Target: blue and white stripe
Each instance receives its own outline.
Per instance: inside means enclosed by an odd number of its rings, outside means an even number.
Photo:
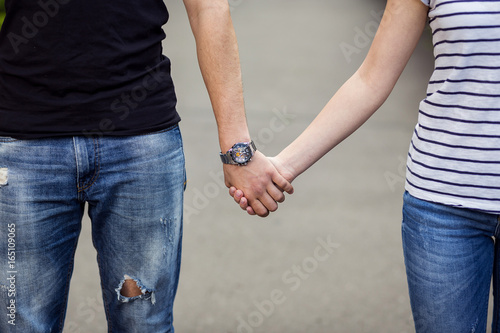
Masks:
[[[500,214],[500,0],[421,0],[430,7],[429,22],[432,29],[435,61],[435,69],[428,86],[427,96],[420,104],[418,123],[414,132],[408,156],[406,189],[414,196],[424,200]]]

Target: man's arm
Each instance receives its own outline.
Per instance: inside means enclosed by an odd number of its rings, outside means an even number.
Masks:
[[[217,124],[221,151],[225,152],[238,142],[250,142],[250,137],[247,125],[244,104],[240,64],[237,43],[227,0],[184,0],[190,23],[196,42],[199,63],[203,78],[209,94]],[[234,165],[224,165],[224,170],[226,186],[234,186],[244,191],[249,202],[259,216],[267,216],[269,212],[277,210],[277,203],[284,200],[283,190],[292,193],[293,189],[290,183],[278,173],[274,167],[261,153],[257,151],[249,164],[242,167]]]

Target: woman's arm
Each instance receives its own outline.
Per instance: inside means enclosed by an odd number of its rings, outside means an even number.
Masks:
[[[363,124],[384,102],[391,92],[404,69],[419,40],[426,22],[428,8],[419,0],[389,0],[379,28],[368,53],[363,63],[350,79],[341,87],[319,114],[301,135],[272,160],[285,178],[290,182],[306,170]],[[235,192],[233,188],[231,192],[238,203],[243,194],[239,191]],[[246,208],[246,203],[244,199],[240,202],[241,208]],[[248,212],[252,211],[249,206]]]
[[[355,73],[338,91],[304,132],[274,159],[289,171],[286,177],[291,181],[311,166],[328,152],[351,134],[365,122],[385,101],[393,89],[405,67],[419,40],[426,22],[428,8],[419,0],[389,0],[381,23],[368,54],[362,65]]]

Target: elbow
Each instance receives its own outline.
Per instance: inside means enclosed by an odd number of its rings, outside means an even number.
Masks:
[[[359,80],[364,89],[370,97],[370,100],[375,104],[377,108],[381,106],[386,100],[389,96],[393,89],[396,83],[398,78],[395,78],[388,74],[383,72],[383,70],[371,70],[367,69],[362,65],[358,70],[354,76]]]
[[[230,10],[228,1],[185,1],[186,8],[191,25],[198,26],[202,22],[208,19],[210,21],[216,21],[222,18],[226,17],[230,17]]]

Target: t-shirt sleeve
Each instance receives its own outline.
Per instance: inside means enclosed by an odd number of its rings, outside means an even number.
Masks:
[[[421,0],[422,2],[423,3],[427,6],[431,5],[430,4],[430,0]]]

